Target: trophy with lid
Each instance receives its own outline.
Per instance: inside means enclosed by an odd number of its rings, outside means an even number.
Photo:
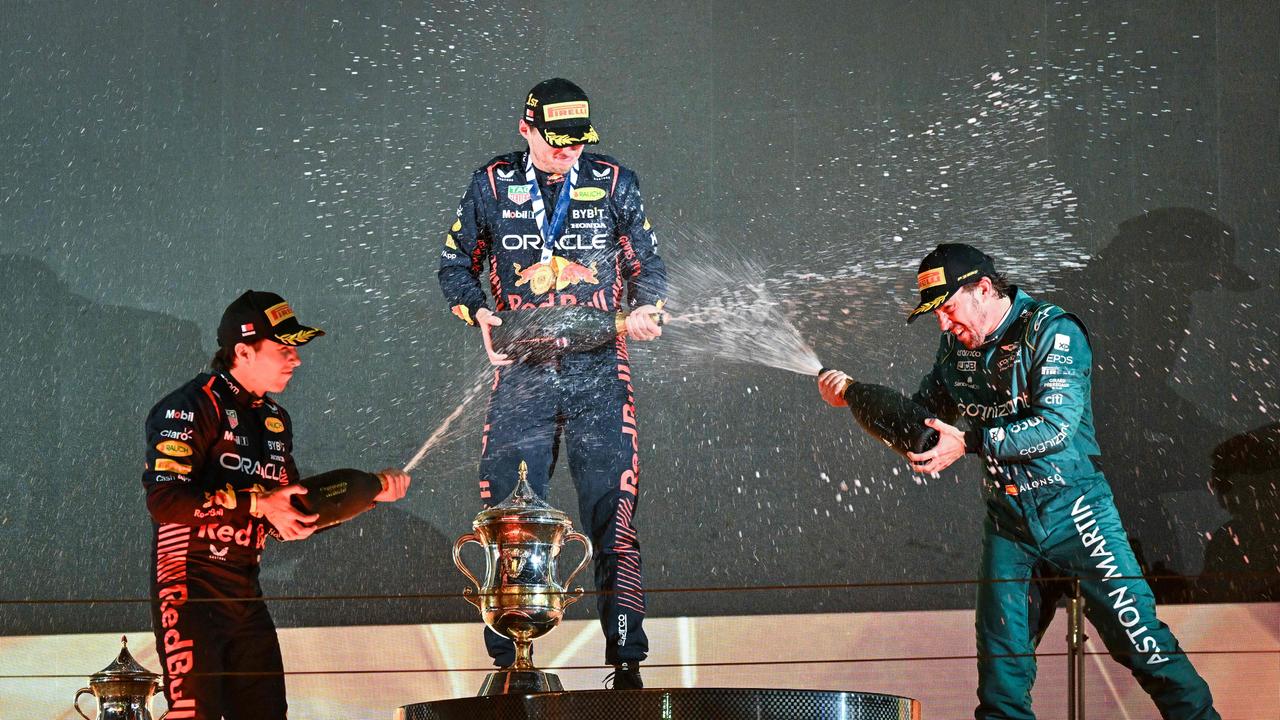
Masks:
[[[588,538],[573,530],[568,516],[540,499],[527,482],[527,464],[521,461],[517,485],[504,501],[477,514],[472,524],[474,531],[458,538],[453,549],[454,564],[476,587],[464,589],[464,598],[478,609],[486,625],[495,632],[512,640],[516,647],[516,658],[513,664],[487,676],[478,695],[523,694],[560,691],[564,688],[556,675],[538,670],[532,663],[531,641],[548,633],[559,624],[567,607],[581,598],[584,592],[581,586],[568,595],[564,590],[592,559],[592,546]],[[581,542],[585,555],[562,585],[556,579],[556,563],[563,545],[574,541]],[[486,566],[482,585],[463,561],[459,552],[468,543],[476,543],[485,550]]]
[[[72,704],[77,713],[86,720],[152,720],[150,709],[150,700],[159,687],[159,675],[148,671],[135,660],[127,649],[127,636],[121,636],[122,649],[116,659],[104,669],[91,676],[89,681],[90,687],[79,689]],[[93,694],[97,700],[98,712],[96,718],[89,718],[78,706],[79,698],[85,694]],[[167,711],[154,720],[163,720]]]

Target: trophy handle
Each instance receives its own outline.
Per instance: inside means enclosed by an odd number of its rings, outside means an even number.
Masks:
[[[85,694],[93,694],[93,691],[89,688],[81,688],[76,694],[73,703],[73,707],[79,715],[87,720],[93,720],[83,713],[83,711],[78,706],[78,702],[80,697]]]
[[[593,553],[593,548],[589,539],[584,535],[578,532],[574,531],[565,536],[564,544],[574,541],[580,542],[584,547],[584,556],[579,564],[567,578],[564,583],[564,587],[570,586],[574,578],[589,564],[592,559]],[[574,596],[565,598],[564,604],[565,608],[580,599],[583,594],[582,588],[578,588]]]
[[[470,570],[466,566],[461,557],[460,552],[462,547],[469,543],[482,544],[474,533],[468,533],[458,538],[453,548],[453,558],[455,565],[475,586],[474,590],[469,587],[464,589],[464,599],[480,610],[481,602],[479,596],[472,594],[482,592],[480,583]]]

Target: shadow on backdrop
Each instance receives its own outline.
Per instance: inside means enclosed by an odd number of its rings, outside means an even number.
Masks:
[[[1196,584],[1187,599],[1198,602],[1221,601],[1280,602],[1280,532],[1277,521],[1280,517],[1280,423],[1272,423],[1226,439],[1216,448],[1213,461],[1213,484],[1219,500],[1232,517],[1212,532],[1205,550],[1204,573],[1242,573],[1238,578],[1206,578]]]
[[[0,364],[0,417],[5,417],[6,451],[0,458],[0,563],[7,580],[0,599],[145,598],[148,593],[150,523],[141,484],[144,414],[165,394],[207,367],[209,356],[196,323],[134,308],[98,304],[71,291],[45,263],[20,254],[0,254],[0,301],[7,310],[0,332],[6,362]],[[420,519],[390,507],[359,517],[350,524],[301,543],[271,544],[263,563],[264,591],[270,595],[330,595],[410,593],[441,586],[462,588],[462,579],[446,560],[451,542]],[[8,605],[0,615],[0,635],[99,632],[149,628],[149,614],[144,604]],[[273,607],[281,626],[421,622],[425,613],[432,621],[476,619],[461,599],[432,601],[424,608],[375,601],[282,603]],[[405,581],[402,587],[373,586],[361,566],[396,569],[375,574]]]
[[[0,459],[0,567],[6,568],[3,598],[139,598],[147,593],[149,526],[141,484],[144,414],[164,390],[176,386],[184,372],[205,362],[196,324],[140,309],[99,304],[73,293],[45,263],[26,256],[0,253],[0,300],[7,313],[0,327],[0,347],[5,347],[5,362],[0,364],[0,417],[5,418],[6,451]],[[0,634],[70,633],[149,626],[147,608],[142,605],[17,605],[0,612]]]
[[[1222,511],[1211,490],[1211,461],[1216,445],[1230,433],[1192,402],[1179,395],[1171,376],[1190,376],[1198,382],[1213,382],[1208,369],[1183,349],[1192,327],[1193,295],[1198,292],[1221,290],[1240,292],[1258,289],[1258,283],[1234,263],[1235,237],[1232,229],[1212,214],[1191,208],[1160,208],[1121,222],[1117,233],[1083,270],[1056,278],[1059,289],[1049,297],[1082,317],[1089,329],[1095,357],[1093,403],[1104,470],[1116,494],[1124,519],[1146,573],[1158,575],[1196,574],[1204,536],[1217,525]],[[1151,583],[1160,602],[1185,600],[1187,583],[1177,579]]]

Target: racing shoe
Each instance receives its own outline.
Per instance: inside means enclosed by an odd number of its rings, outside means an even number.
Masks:
[[[638,663],[630,662],[614,665],[614,671],[605,676],[604,683],[606,687],[616,690],[638,690],[644,687]]]

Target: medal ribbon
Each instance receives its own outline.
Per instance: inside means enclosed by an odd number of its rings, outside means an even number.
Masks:
[[[526,180],[530,187],[532,209],[543,241],[543,245],[540,262],[547,263],[552,259],[555,242],[559,237],[564,227],[570,203],[570,196],[576,184],[578,174],[576,161],[571,168],[564,187],[560,191],[550,223],[547,223],[545,207],[530,154],[526,155]]]

